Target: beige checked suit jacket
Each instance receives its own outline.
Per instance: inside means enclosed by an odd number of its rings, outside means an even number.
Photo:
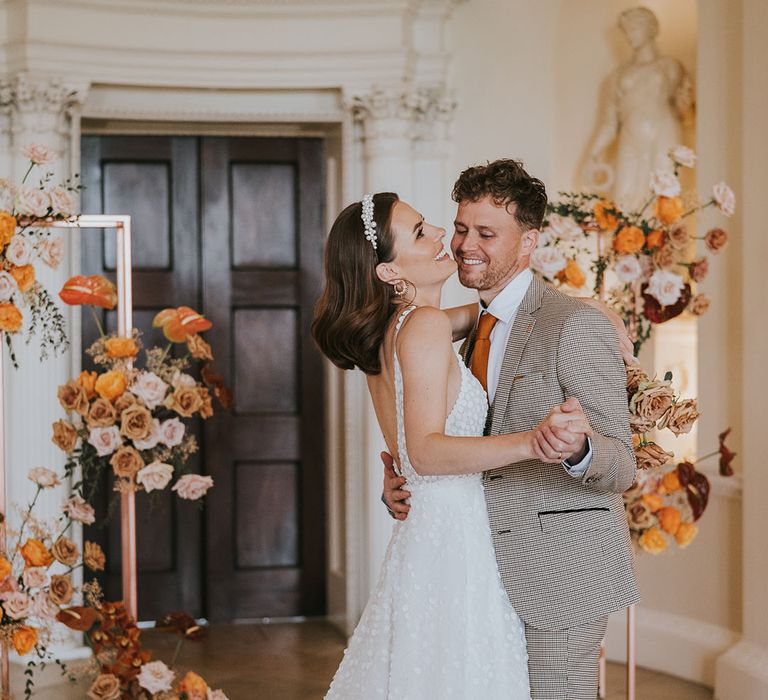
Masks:
[[[638,601],[632,549],[621,495],[633,482],[636,464],[632,447],[625,384],[625,370],[615,333],[604,314],[548,286],[535,275],[510,332],[486,432],[493,434],[527,431],[539,423],[553,407],[572,395],[578,398],[595,432],[591,463],[581,479],[570,476],[560,464],[526,461],[484,473],[484,485],[494,546],[504,586],[516,611],[527,624],[541,630],[562,630],[590,622]],[[461,349],[466,362],[471,356],[474,332]]]

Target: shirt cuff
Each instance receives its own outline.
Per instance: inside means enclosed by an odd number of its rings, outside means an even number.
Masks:
[[[587,437],[588,450],[585,456],[578,464],[572,465],[566,460],[561,463],[568,474],[574,477],[581,477],[587,470],[591,462],[593,451],[591,439]]]

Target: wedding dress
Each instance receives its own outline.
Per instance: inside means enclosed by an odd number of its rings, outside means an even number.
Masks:
[[[400,469],[411,495],[408,519],[395,523],[376,588],[371,595],[326,696],[326,700],[443,700],[449,698],[465,700],[530,700],[524,628],[502,586],[494,552],[480,473],[460,476],[419,476],[410,464],[406,447],[403,414],[403,379],[396,353],[394,367]],[[444,426],[446,436],[482,436],[488,407],[485,391],[456,353],[461,371],[461,390]],[[407,308],[398,319],[396,334],[414,307]]]

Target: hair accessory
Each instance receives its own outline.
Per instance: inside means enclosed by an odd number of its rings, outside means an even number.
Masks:
[[[372,245],[374,249],[377,249],[377,244],[376,229],[377,225],[374,219],[374,210],[373,195],[367,194],[362,197],[362,212],[361,217],[364,224],[365,233],[365,237]]]

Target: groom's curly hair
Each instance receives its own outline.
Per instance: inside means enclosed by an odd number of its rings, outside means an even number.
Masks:
[[[542,181],[529,175],[523,167],[522,162],[511,159],[501,159],[481,165],[470,167],[462,172],[453,187],[452,197],[455,202],[470,201],[474,202],[490,196],[495,205],[508,208],[510,204],[515,203],[514,216],[524,230],[537,229],[542,225],[547,204],[546,188]]]

